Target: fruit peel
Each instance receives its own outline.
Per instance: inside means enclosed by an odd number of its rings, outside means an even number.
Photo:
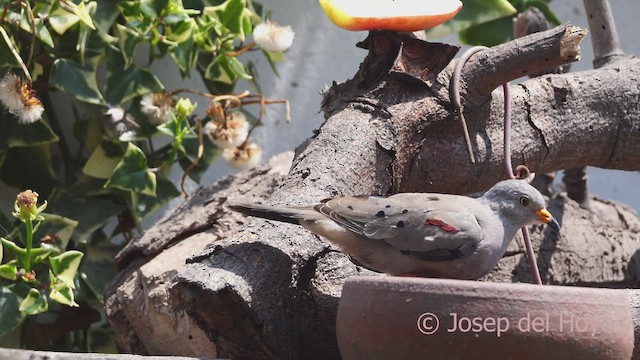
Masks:
[[[320,4],[331,21],[341,28],[352,31],[373,30],[387,30],[409,32],[429,29],[450,20],[462,9],[462,3],[458,0],[426,0],[418,4],[412,0],[319,0]]]

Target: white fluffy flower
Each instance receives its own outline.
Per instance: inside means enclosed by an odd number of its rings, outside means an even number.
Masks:
[[[23,83],[15,74],[7,74],[0,82],[0,101],[8,110],[8,111],[16,116],[20,124],[30,124],[39,120],[43,114],[44,110],[40,101],[35,95],[29,84]]]
[[[292,45],[295,34],[290,26],[280,26],[268,20],[257,25],[253,31],[253,36],[256,44],[266,51],[275,52],[279,52],[287,50]]]
[[[30,124],[35,122],[39,120],[42,116],[44,109],[41,104],[37,104],[39,105],[25,106],[21,112],[15,115],[18,117],[19,123],[24,124]]]
[[[239,147],[247,138],[249,130],[249,124],[244,115],[240,112],[232,112],[227,115],[226,121],[217,119],[213,119],[205,124],[204,133],[208,136],[215,145],[223,149]]]
[[[245,169],[250,168],[254,166],[260,161],[262,153],[262,149],[255,143],[247,142],[240,147],[228,148],[224,149],[222,156],[227,162],[231,166],[237,169]]]
[[[114,123],[119,122],[123,120],[125,116],[125,111],[122,107],[118,106],[114,107],[109,107],[106,112],[105,110],[105,115],[109,116]]]
[[[7,74],[0,82],[0,101],[10,112],[14,113],[20,110],[24,105],[21,99],[21,82],[16,75],[12,74]]]
[[[150,93],[143,96],[142,100],[140,102],[141,108],[141,112],[147,116],[151,124],[156,125],[160,125],[169,122],[171,119],[171,115],[174,111],[174,101],[173,97],[165,93]]]

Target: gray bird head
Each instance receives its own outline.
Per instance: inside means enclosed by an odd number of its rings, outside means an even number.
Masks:
[[[541,222],[547,224],[553,228],[556,232],[560,232],[560,226],[546,208],[545,200],[538,190],[533,187],[523,180],[514,180],[510,179],[499,182],[490,189],[483,195],[482,200],[487,202],[490,206],[499,212],[500,216],[505,217],[512,224],[519,228],[537,222]]]

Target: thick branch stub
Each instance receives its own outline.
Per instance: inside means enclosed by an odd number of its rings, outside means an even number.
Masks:
[[[576,26],[569,26],[566,30],[564,36],[560,40],[560,56],[571,62],[580,61],[580,48],[579,46],[583,39],[587,35],[587,30]]]
[[[599,68],[610,62],[616,61],[625,56],[621,47],[610,4],[608,0],[583,0],[584,5],[587,15],[594,53],[594,58],[593,62],[594,68]]]
[[[549,30],[532,34],[489,49],[471,58],[462,72],[462,81],[466,86],[462,87],[462,97],[466,107],[476,107],[486,102],[490,97],[492,91],[503,83],[537,72],[550,67],[558,66],[577,61],[580,57],[579,44],[586,35],[588,30],[568,24],[564,24]]]

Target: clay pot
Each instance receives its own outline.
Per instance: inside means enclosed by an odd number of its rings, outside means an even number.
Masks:
[[[509,284],[454,280],[387,277],[351,277],[344,285],[337,315],[337,334],[341,354],[344,359],[585,359],[630,359],[633,351],[634,335],[631,311],[625,290],[620,290],[522,284]]]

